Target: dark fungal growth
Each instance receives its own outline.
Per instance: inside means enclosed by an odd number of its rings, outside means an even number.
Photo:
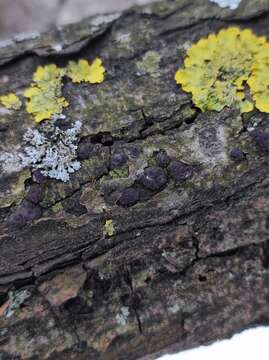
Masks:
[[[231,159],[237,162],[240,162],[245,160],[246,159],[246,155],[242,150],[238,148],[235,148],[231,150],[230,155]]]
[[[181,161],[177,160],[178,161],[172,161],[168,167],[168,172],[172,179],[176,181],[183,181],[189,179],[193,176],[193,170],[192,166],[186,164]]]
[[[168,181],[168,179],[165,171],[160,167],[148,167],[150,168],[146,168],[144,172],[138,177],[137,181],[145,187],[150,190],[154,191],[158,191],[164,187]]]
[[[253,141],[257,147],[259,149],[265,153],[268,153],[269,155],[269,132],[264,132],[256,130],[255,130],[250,133],[250,134],[253,140]]]
[[[164,150],[162,150],[154,154],[155,155],[155,159],[157,163],[160,167],[165,168],[169,165],[170,161],[171,161],[166,151]]]
[[[139,194],[139,190],[131,187],[132,188],[127,188],[123,190],[120,197],[117,204],[123,207],[129,207],[135,205],[139,200],[140,195]]]
[[[122,166],[125,165],[128,160],[128,156],[126,154],[122,153],[116,153],[113,155],[112,156],[110,165],[111,169],[114,169]]]
[[[28,224],[37,219],[41,216],[42,212],[40,207],[26,200],[25,200],[21,206],[13,213],[10,215],[7,221],[8,225],[16,227],[22,227]]]
[[[37,204],[41,202],[43,198],[43,193],[42,186],[39,184],[34,184],[30,186],[25,198],[30,202],[34,203],[32,204]]]

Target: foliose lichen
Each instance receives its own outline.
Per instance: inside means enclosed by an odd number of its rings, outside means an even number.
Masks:
[[[104,81],[104,77],[105,69],[100,58],[96,58],[91,65],[86,59],[82,59],[77,62],[70,61],[67,67],[63,68],[60,68],[53,64],[38,67],[33,76],[33,83],[24,92],[24,96],[27,100],[26,105],[26,111],[30,114],[34,116],[36,122],[39,123],[47,119],[51,119],[53,116],[62,114],[63,109],[69,106],[68,102],[62,95],[62,81],[64,76],[69,77],[74,83],[87,82],[91,84],[96,84]],[[7,108],[17,110],[21,108],[22,103],[16,94],[11,93],[6,95],[0,96],[0,103]]]
[[[75,83],[87,82],[91,84],[101,83],[104,81],[104,77],[105,69],[100,58],[96,58],[91,65],[87,60],[83,59],[79,60],[78,62],[70,61],[66,69],[66,75],[71,78],[71,80]]]
[[[268,88],[269,80],[269,44],[264,36],[259,38],[249,29],[240,30],[237,26],[221,30],[218,34],[211,34],[206,38],[201,39],[187,51],[187,56],[184,61],[184,68],[180,69],[176,72],[175,78],[176,82],[182,86],[183,90],[192,94],[192,99],[195,105],[203,111],[211,110],[220,111],[227,106],[229,107],[234,106],[239,108],[242,114],[254,110],[254,102],[257,109],[261,111],[269,112],[268,98],[269,92]]]
[[[82,125],[80,121],[76,121],[73,126],[66,130],[62,130],[52,122],[49,124],[41,125],[40,129],[29,129],[25,134],[23,140],[26,146],[24,148],[24,153],[20,155],[23,166],[30,166],[35,170],[39,169],[44,176],[57,179],[65,182],[69,180],[70,174],[80,169],[80,162],[76,159],[77,157],[76,153],[79,133]]]
[[[33,115],[36,122],[40,122],[46,119],[50,119],[53,115],[62,113],[64,107],[66,107],[69,105],[65,98],[61,96],[62,80],[65,73],[64,69],[59,69],[56,65],[52,64],[42,67],[38,67],[33,77],[33,84],[29,88],[24,91],[24,96],[29,99],[26,105],[27,112]]]
[[[14,110],[18,110],[21,108],[22,104],[21,100],[19,98],[15,93],[8,93],[10,94],[0,96],[0,102],[5,108]]]
[[[269,43],[265,43],[263,47],[263,51],[259,53],[256,57],[257,62],[253,65],[251,77],[249,78],[247,83],[251,90],[252,96],[255,102],[257,108],[262,112],[269,113]]]

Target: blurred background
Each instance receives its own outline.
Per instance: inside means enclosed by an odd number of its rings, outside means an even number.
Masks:
[[[56,25],[61,25],[78,21],[85,17],[97,14],[123,10],[135,4],[142,5],[153,1],[151,0],[0,0],[0,38],[7,38],[18,32],[27,32],[44,31]]]

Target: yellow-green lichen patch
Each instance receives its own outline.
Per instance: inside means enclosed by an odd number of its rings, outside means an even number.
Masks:
[[[143,74],[143,73],[147,73],[151,75],[153,77],[158,77],[159,75],[159,66],[161,57],[159,53],[155,51],[148,51],[144,56],[142,60],[138,62],[137,63],[137,67],[139,71]]]
[[[116,168],[110,171],[109,175],[113,178],[127,178],[129,175],[129,166],[127,165],[128,166],[123,166],[119,168]]]
[[[114,224],[113,226],[113,222],[110,218],[109,220],[106,220],[103,228],[103,234],[104,236],[108,236],[110,237],[114,235],[115,231]]]
[[[87,60],[82,59],[77,62],[70,61],[66,68],[60,68],[53,64],[47,65],[43,67],[39,66],[34,74],[32,85],[24,91],[24,95],[28,100],[26,107],[27,112],[33,115],[37,123],[47,119],[51,119],[54,115],[61,114],[64,108],[68,106],[69,104],[66,99],[62,96],[62,80],[65,75],[69,77],[74,83],[87,82],[93,84],[100,83],[104,81],[105,68],[102,64],[102,59],[96,58],[91,65]],[[11,99],[4,99],[6,102]]]
[[[54,213],[56,214],[62,211],[63,209],[63,207],[61,203],[59,202],[57,203],[51,207],[51,208],[53,212]]]
[[[31,178],[31,174],[30,170],[26,169],[24,171],[23,169],[20,173],[13,175],[16,176],[16,180],[8,191],[2,192],[0,194],[0,207],[3,208],[8,207],[14,204],[19,204],[23,198],[25,194],[25,181],[30,178]]]
[[[100,58],[96,58],[91,65],[87,60],[83,59],[79,60],[78,62],[70,61],[66,69],[66,73],[68,77],[70,77],[73,82],[76,83],[87,82],[91,84],[102,83],[104,80],[105,69]]]
[[[12,93],[9,93],[9,94],[1,96],[0,97],[0,102],[5,108],[13,110],[18,110],[21,108],[22,104],[21,100],[19,98],[16,94]]]
[[[194,104],[203,111],[211,110],[220,111],[225,107],[237,106],[242,113],[249,112],[254,109],[254,104],[251,95],[258,104],[257,100],[253,91],[253,86],[250,86],[250,92],[247,84],[248,80],[254,76],[255,78],[255,66],[262,58],[261,54],[263,54],[268,45],[265,37],[257,37],[250,29],[241,30],[235,26],[222,30],[217,34],[211,34],[206,38],[200,40],[187,51],[187,56],[184,62],[184,68],[180,69],[176,72],[175,79],[177,83],[181,85],[184,91],[191,93]]]
[[[52,64],[43,67],[39,66],[34,74],[33,79],[34,83],[29,88],[24,91],[24,96],[29,99],[27,103],[26,108],[27,112],[33,115],[38,123],[46,119],[50,119],[54,115],[62,113],[64,107],[66,107],[69,105],[65,98],[61,96],[62,80],[65,73],[64,69],[59,69],[56,65]]]
[[[252,68],[252,76],[248,80],[248,84],[250,88],[257,109],[263,112],[269,113],[269,45],[267,42],[263,48],[263,51],[258,54],[257,59],[257,63],[254,64]]]

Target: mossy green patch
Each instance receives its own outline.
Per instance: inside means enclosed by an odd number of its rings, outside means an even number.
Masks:
[[[116,178],[127,178],[129,175],[129,166],[127,165],[125,166],[123,166],[119,168],[116,168],[110,171],[109,174],[113,179]]]
[[[143,59],[136,64],[138,69],[141,73],[147,73],[151,75],[153,77],[158,77],[159,75],[159,69],[160,61],[161,57],[159,53],[155,51],[149,51],[144,55]]]

